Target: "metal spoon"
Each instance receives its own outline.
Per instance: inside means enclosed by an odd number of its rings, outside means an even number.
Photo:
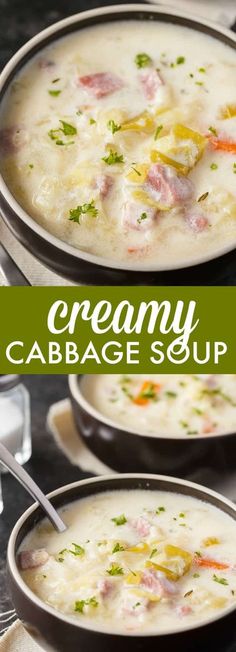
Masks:
[[[38,486],[24,469],[20,465],[15,459],[9,451],[0,443],[0,461],[24,487],[30,494],[40,505],[56,530],[61,533],[65,531],[67,527],[60,517],[55,509],[47,498],[43,493]]]
[[[0,271],[5,281],[6,285],[11,286],[29,286],[30,284],[15,262],[2,244],[0,242]]]

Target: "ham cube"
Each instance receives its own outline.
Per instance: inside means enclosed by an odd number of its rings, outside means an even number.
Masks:
[[[151,101],[155,100],[160,87],[164,85],[164,83],[160,75],[155,69],[152,69],[147,72],[144,72],[140,75],[141,83],[143,90],[145,96],[147,100]]]
[[[123,81],[116,75],[112,73],[108,72],[98,73],[83,76],[79,78],[79,83],[87,90],[97,99],[100,99],[114,93],[123,87]]]
[[[102,199],[105,199],[108,195],[113,185],[114,181],[114,179],[110,176],[109,175],[101,174],[96,177],[94,181],[94,186],[99,192]]]
[[[206,229],[209,225],[208,219],[204,216],[202,212],[196,208],[186,214],[186,221],[191,230],[195,232],[196,233],[200,233]]]
[[[171,208],[180,204],[185,204],[192,198],[194,191],[194,187],[191,180],[181,175],[178,175],[176,171],[170,166],[157,163],[152,165],[147,175],[146,186],[147,191],[151,194],[156,201],[165,206]]]
[[[132,528],[135,529],[135,530],[141,538],[148,536],[150,532],[150,524],[148,520],[141,516],[139,518],[135,519],[132,520],[131,523]]]
[[[39,550],[27,550],[20,552],[19,556],[18,557],[19,567],[20,565],[21,570],[26,570],[36,568],[42,566],[48,561],[49,557],[49,555],[46,550],[42,549],[37,549]]]
[[[150,569],[143,572],[142,576],[141,585],[153,593],[162,597],[167,597],[176,594],[178,589],[175,584],[166,578],[163,573],[155,570]]]
[[[7,127],[0,130],[0,152],[2,156],[6,156],[11,155],[19,151],[20,148],[25,144],[26,140],[26,135],[25,131],[18,126],[14,126],[10,127]]]

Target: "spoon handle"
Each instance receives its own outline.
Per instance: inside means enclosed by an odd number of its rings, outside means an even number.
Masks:
[[[16,478],[40,505],[46,514],[57,531],[61,533],[67,529],[66,526],[53,506],[34,481],[29,475],[20,465],[6,448],[0,442],[0,461]]]
[[[2,244],[0,242],[0,270],[4,278],[6,284],[12,286],[29,286],[30,284],[15,262]]]

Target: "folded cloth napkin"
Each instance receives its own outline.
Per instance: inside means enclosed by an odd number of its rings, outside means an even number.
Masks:
[[[0,639],[0,652],[39,652],[41,648],[35,643],[24,629],[22,624],[17,620]]]
[[[50,407],[47,418],[47,425],[48,429],[52,434],[58,446],[72,464],[79,466],[83,471],[87,471],[97,475],[103,475],[114,471],[98,459],[88,448],[78,433],[73,417],[71,403],[69,399],[64,399]],[[199,469],[187,478],[191,481],[205,485],[221,493],[236,503],[236,469],[234,473],[226,473],[224,468],[220,471],[213,471],[206,467]]]
[[[39,262],[19,243],[6,226],[0,217],[0,240],[6,249],[27,278],[31,285],[38,286],[61,286],[74,285],[66,281],[61,277],[51,272]],[[4,284],[4,279],[0,276],[0,286]]]
[[[235,0],[225,0],[223,3],[222,0],[152,0],[148,0],[152,4],[159,4],[174,8],[177,10],[183,10],[209,20],[218,22],[225,26],[230,27],[235,23],[236,17],[236,4]]]

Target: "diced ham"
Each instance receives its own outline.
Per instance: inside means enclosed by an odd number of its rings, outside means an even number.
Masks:
[[[176,612],[180,617],[184,617],[188,615],[193,611],[191,607],[192,606],[186,605],[178,605],[176,608]]]
[[[24,130],[18,126],[14,126],[10,127],[4,128],[0,130],[0,149],[1,155],[7,156],[15,153],[25,144],[26,140],[26,134]]]
[[[141,586],[155,594],[161,596],[159,597],[164,597],[172,595],[176,593],[177,591],[176,585],[165,577],[163,573],[150,569],[143,571],[141,582]]]
[[[194,232],[199,233],[200,233],[206,229],[209,224],[208,219],[203,215],[201,211],[196,208],[195,210],[193,209],[186,214],[186,221],[188,225]]]
[[[154,221],[157,216],[157,210],[153,207],[148,207],[136,202],[132,201],[127,201],[123,206],[122,219],[124,226],[129,229],[140,231],[146,231],[150,229],[153,225]]]
[[[141,82],[142,87],[147,100],[151,101],[155,100],[157,94],[160,88],[160,87],[164,85],[164,83],[159,73],[154,69],[152,69],[147,72],[142,72],[140,76]]]
[[[142,517],[140,517],[136,519],[132,519],[131,524],[132,528],[137,532],[140,537],[145,537],[149,535],[150,531],[150,524],[148,521],[148,520],[141,516]]]
[[[109,176],[109,175],[102,174],[97,176],[94,180],[94,186],[99,192],[102,199],[106,198],[108,195],[113,185],[114,181],[113,177]]]
[[[170,166],[164,165],[158,163],[152,165],[148,172],[145,187],[157,201],[166,206],[171,208],[179,204],[185,204],[192,198],[194,191],[194,187],[191,180],[181,175],[178,175],[176,171]]]
[[[214,432],[215,431],[215,427],[212,421],[211,420],[206,418],[203,424],[202,431],[203,434],[210,434]]]
[[[115,92],[123,87],[123,82],[118,76],[113,73],[107,72],[97,73],[83,76],[79,78],[79,83],[91,93],[95,98],[99,99],[107,96]]]
[[[42,549],[37,549],[39,550],[27,550],[20,552],[18,557],[19,565],[22,570],[25,570],[35,568],[42,566],[48,561],[49,557],[49,555],[46,550]]]
[[[112,580],[107,579],[103,579],[98,582],[98,589],[102,598],[106,598],[110,596],[114,588],[114,584],[112,581]]]

